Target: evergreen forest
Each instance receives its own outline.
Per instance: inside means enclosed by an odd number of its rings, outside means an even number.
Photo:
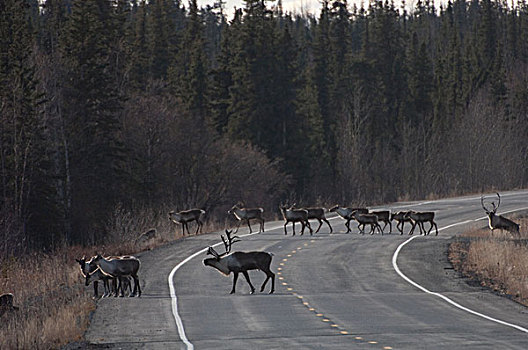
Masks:
[[[224,222],[227,210],[237,202],[264,207],[268,216],[278,212],[278,204],[287,201],[303,205],[368,204],[526,187],[528,179],[528,10],[527,1],[458,0],[441,3],[418,0],[411,6],[390,1],[372,0],[361,7],[344,0],[322,1],[317,14],[284,12],[280,1],[246,0],[241,9],[226,9],[222,1],[200,8],[195,0],[1,0],[0,11],[0,255],[57,247],[66,244],[97,244],[109,239],[109,226],[121,213],[151,213],[151,220],[166,219],[168,210],[204,208],[210,221]]]

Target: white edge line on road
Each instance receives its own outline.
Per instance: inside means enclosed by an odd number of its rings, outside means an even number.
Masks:
[[[440,298],[452,305],[464,311],[496,323],[506,326],[511,327],[523,332],[528,333],[528,329],[515,324],[509,323],[486,315],[468,308],[455,302],[441,293],[433,292],[415,282],[401,272],[397,263],[398,256],[402,248],[413,240],[421,236],[413,236],[399,245],[393,255],[392,262],[393,267],[398,274],[406,281],[418,289],[426,293]],[[475,221],[486,219],[488,216],[474,220],[468,220],[443,227],[438,231],[441,231],[452,227],[469,223]],[[518,211],[527,210],[528,207],[513,210],[503,213],[508,213]]]
[[[179,337],[186,346],[188,350],[194,350],[194,346],[189,340],[186,335],[183,323],[178,311],[178,300],[173,283],[175,273],[184,265],[192,259],[201,254],[207,251],[207,247],[196,252],[185,259],[172,269],[168,277],[168,282],[171,300],[172,312],[178,329]],[[440,297],[449,303],[465,311],[493,321],[502,324],[519,329],[524,332],[528,333],[528,330],[519,326],[495,319],[466,308],[463,306],[458,304],[439,293],[432,292],[421,286],[402,273],[397,264],[397,258],[401,249],[408,243],[419,236],[414,236],[399,245],[393,256],[392,263],[395,270],[402,278],[412,285],[426,293]],[[476,221],[488,218],[485,217],[473,220],[469,220],[444,227],[438,230],[444,230],[453,226],[464,224],[472,221]],[[528,210],[528,207],[505,212],[506,213],[524,210]],[[283,227],[282,224],[275,227],[268,228],[268,230],[274,230]],[[239,237],[245,237],[257,234],[257,232],[243,235]],[[223,242],[218,242],[212,246],[214,247],[219,245]],[[338,218],[340,216],[337,216],[330,219]],[[415,205],[425,204],[424,202]]]
[[[182,341],[186,346],[188,350],[194,350],[194,346],[189,340],[186,335],[184,326],[181,318],[178,311],[178,300],[173,283],[173,278],[176,272],[184,265],[191,260],[197,256],[206,252],[208,248],[204,248],[196,252],[185,259],[173,268],[168,277],[168,282],[171,300],[173,317],[174,317],[178,330],[179,336]],[[258,232],[238,236],[241,237],[245,237],[257,234]],[[268,228],[268,230],[274,230],[278,228],[283,227],[282,223],[280,226]],[[211,246],[215,247],[224,243],[219,242]]]

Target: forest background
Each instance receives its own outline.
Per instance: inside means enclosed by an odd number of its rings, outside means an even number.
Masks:
[[[282,11],[280,2],[249,0],[228,19],[221,3],[199,9],[195,1],[163,0],[138,1],[120,0],[4,0],[0,2],[0,205],[1,257],[74,244],[98,244],[116,239],[113,228],[124,216],[149,218],[146,227],[166,218],[169,209],[205,208],[209,221],[224,222],[227,209],[239,201],[264,207],[269,216],[278,211],[278,204],[284,200],[301,204],[368,204],[503,189],[527,187],[528,172],[528,6],[524,0],[509,5],[506,1],[459,0],[436,7],[432,1],[418,1],[410,11],[391,2],[371,1],[367,7],[348,6],[346,1],[322,2],[320,14],[289,14]]]

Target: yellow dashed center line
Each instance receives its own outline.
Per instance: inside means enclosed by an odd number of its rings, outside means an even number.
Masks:
[[[332,328],[339,332],[340,335],[350,335],[350,332],[341,328],[338,324],[332,322],[331,318],[326,318],[323,313],[317,312],[315,308],[311,307],[309,303],[305,301],[303,296],[296,293],[290,286],[285,289],[290,292],[294,296],[298,298],[302,303],[309,311],[314,312],[316,317],[320,317],[322,322],[329,323]],[[291,253],[286,255],[286,258],[283,258],[281,263],[278,264],[281,266],[285,266],[285,262],[295,254],[303,248],[299,246],[296,250],[292,250]],[[366,341],[360,336],[355,336],[354,339],[358,341],[363,341],[368,344],[375,345],[379,343],[373,340]],[[388,350],[392,350],[392,347],[386,346],[381,349]],[[288,286],[287,282],[280,283],[284,286]],[[284,267],[278,267],[278,271],[282,271]],[[278,280],[284,280],[284,277],[280,276]],[[316,240],[310,240],[310,243],[314,243]],[[277,275],[282,275],[282,272],[277,272]],[[304,246],[307,247],[309,243],[304,243]]]

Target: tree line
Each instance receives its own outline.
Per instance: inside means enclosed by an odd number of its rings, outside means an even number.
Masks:
[[[528,173],[528,6],[524,0],[511,5],[505,1],[457,0],[438,6],[432,1],[418,1],[412,9],[389,1],[371,1],[365,6],[348,5],[345,0],[323,1],[317,14],[284,12],[280,1],[246,0],[243,7],[228,15],[222,1],[199,8],[195,0],[184,3],[179,0],[5,0],[0,3],[0,228],[3,233],[2,252],[49,248],[66,243],[102,243],[108,236],[109,222],[118,210],[137,211],[148,208],[161,219],[169,209],[204,208],[212,220],[226,217],[224,212],[238,200],[273,211],[282,200],[295,200],[299,203],[372,203],[527,186]]]

